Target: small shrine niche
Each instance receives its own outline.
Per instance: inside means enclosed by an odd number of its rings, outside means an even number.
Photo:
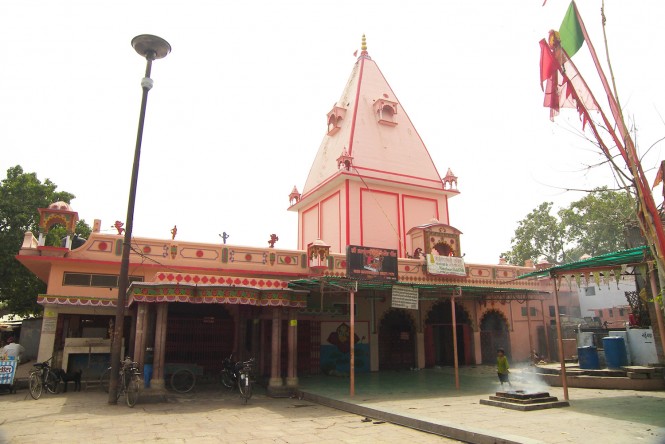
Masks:
[[[348,154],[346,147],[343,150],[342,154],[336,159],[338,166],[338,170],[343,170],[350,171],[353,165],[353,157]]]
[[[330,246],[320,239],[318,239],[313,242],[308,244],[307,247],[308,264],[310,269],[316,272],[320,272],[328,268],[328,258],[330,255]]]
[[[327,135],[331,136],[338,132],[341,127],[341,123],[344,118],[346,113],[346,109],[339,107],[335,105],[331,111],[327,115]]]
[[[68,203],[60,201],[50,204],[48,208],[39,208],[38,211],[40,215],[39,230],[38,246],[45,247],[46,236],[51,229],[57,225],[63,226],[66,230],[67,235],[62,246],[70,250],[72,246],[72,237],[75,232],[78,220],[78,213],[72,210]]]
[[[450,168],[448,168],[446,175],[442,180],[444,189],[453,190],[457,190],[457,180],[458,178],[454,174]]]
[[[436,220],[432,220],[430,223],[411,228],[407,233],[411,239],[411,247],[413,251],[409,256],[415,258],[422,258],[429,254],[445,256],[461,257],[460,236],[462,232],[451,226],[440,223]]]
[[[389,126],[396,126],[397,124],[395,117],[397,113],[397,107],[398,103],[394,101],[389,100],[386,98],[382,98],[375,101],[373,106],[373,110],[377,118],[378,123]],[[388,96],[385,93],[384,96]]]
[[[289,195],[289,205],[293,205],[299,202],[301,197],[301,195],[298,190],[296,186],[294,186],[290,194]]]

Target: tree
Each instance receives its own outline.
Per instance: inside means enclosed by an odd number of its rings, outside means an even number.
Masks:
[[[513,247],[502,255],[509,263],[520,265],[527,260],[537,260],[542,257],[552,264],[566,263],[577,260],[584,254],[597,255],[619,250],[626,248],[626,225],[635,219],[635,199],[626,193],[611,191],[605,187],[594,190],[583,198],[558,211],[556,216],[552,216],[552,202],[544,202],[520,221],[511,242]]]
[[[8,168],[6,177],[0,184],[0,302],[5,312],[23,315],[35,314],[42,310],[36,303],[37,295],[47,290],[45,284],[19,263],[15,258],[19,251],[26,231],[38,232],[39,215],[38,208],[46,208],[50,204],[57,201],[69,202],[76,197],[67,191],[56,191],[57,186],[47,178],[42,184],[35,173],[25,173],[20,165]],[[83,221],[79,221],[76,232],[90,233],[90,227]]]
[[[595,256],[602,254],[625,249],[627,245],[625,232],[627,223],[636,220],[636,203],[633,197],[625,193],[611,191],[604,187],[595,190],[583,198],[573,203],[567,208],[558,212],[567,231],[567,241],[575,245],[575,249],[570,251],[573,260],[584,254]]]

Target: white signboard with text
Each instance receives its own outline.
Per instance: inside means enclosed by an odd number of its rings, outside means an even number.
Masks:
[[[439,256],[428,254],[427,257],[427,270],[430,274],[441,275],[445,275],[466,276],[465,264],[463,258],[450,256]]]
[[[394,308],[402,308],[409,309],[418,310],[418,289],[412,287],[406,286],[392,285],[392,302],[391,306]]]

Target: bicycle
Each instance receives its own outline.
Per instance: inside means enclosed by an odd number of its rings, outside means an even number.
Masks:
[[[32,398],[36,400],[40,398],[45,387],[48,392],[54,394],[58,394],[60,379],[55,373],[51,371],[51,367],[50,363],[54,357],[52,357],[41,363],[32,364],[34,368],[29,375],[29,391]]]
[[[139,391],[141,384],[141,380],[139,368],[137,362],[132,361],[130,357],[126,357],[121,363],[119,374],[118,386],[116,394],[116,399],[119,399],[124,393],[126,402],[129,407],[134,407],[139,397]],[[108,394],[110,380],[111,366],[104,371],[100,377],[100,384],[104,391]]]
[[[236,386],[245,402],[252,396],[252,390],[253,382],[251,378],[252,366],[254,362],[254,357],[244,362],[240,361],[234,363],[232,360],[232,355],[231,355],[223,360],[223,367],[220,373],[220,381],[227,389],[231,389]]]

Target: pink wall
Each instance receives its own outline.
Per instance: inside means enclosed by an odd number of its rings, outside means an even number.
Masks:
[[[321,201],[320,208],[320,238],[326,242],[331,248],[330,252],[342,252],[342,235],[341,204],[340,193],[339,191]]]

